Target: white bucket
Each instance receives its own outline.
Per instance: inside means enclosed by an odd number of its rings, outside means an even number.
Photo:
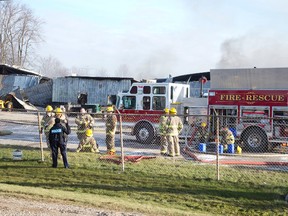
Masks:
[[[13,160],[22,160],[22,151],[17,149],[18,150],[13,151]]]

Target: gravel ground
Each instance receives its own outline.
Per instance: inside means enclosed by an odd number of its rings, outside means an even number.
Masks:
[[[45,201],[37,201],[29,199],[8,196],[4,195],[0,195],[0,215],[7,216],[59,216],[57,215],[66,216],[82,215],[85,216],[91,215],[100,216],[139,216],[143,214],[132,213],[116,212],[102,210],[94,208],[87,208],[80,206],[68,204],[64,204],[56,203]]]

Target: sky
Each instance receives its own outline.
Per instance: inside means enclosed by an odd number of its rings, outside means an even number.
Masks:
[[[78,75],[101,76],[116,76],[133,77],[139,79],[145,79],[164,78],[170,75],[175,76],[208,71],[217,68],[287,67],[288,47],[288,0],[283,0],[20,0],[20,2],[26,4],[34,13],[38,17],[44,21],[42,32],[45,42],[37,48],[37,52],[43,57],[52,56],[56,58],[73,73],[73,67],[78,68]]]

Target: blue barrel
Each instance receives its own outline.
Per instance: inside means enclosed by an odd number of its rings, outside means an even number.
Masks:
[[[228,153],[230,153],[234,154],[234,144],[228,144],[228,151],[227,149]]]
[[[206,143],[200,143],[199,146],[199,151],[202,152],[206,152]]]
[[[224,149],[223,145],[219,145],[219,154],[223,154]]]

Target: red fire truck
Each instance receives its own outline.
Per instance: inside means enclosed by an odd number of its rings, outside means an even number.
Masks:
[[[208,108],[210,116],[210,131],[215,134],[217,118],[219,118],[220,127],[223,126],[228,126],[235,134],[239,144],[242,144],[245,149],[250,151],[257,152],[265,151],[277,143],[287,143],[288,139],[288,90],[210,90],[208,98]]]
[[[141,143],[151,143],[158,133],[158,125],[159,119],[165,108],[169,108],[176,104],[181,104],[182,100],[189,97],[190,93],[190,87],[188,84],[170,83],[133,83],[128,92],[122,92],[117,94],[116,106],[119,111],[122,115],[122,122],[123,128],[129,129],[129,134],[135,135],[137,140]]]

